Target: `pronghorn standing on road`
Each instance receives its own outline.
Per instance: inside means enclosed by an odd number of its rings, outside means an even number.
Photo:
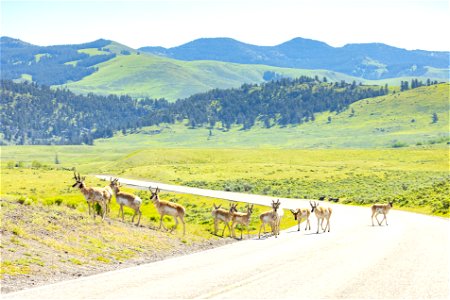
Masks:
[[[134,218],[138,213],[138,221],[136,226],[139,226],[142,213],[140,209],[142,203],[142,199],[136,195],[120,191],[120,186],[119,179],[115,178],[110,181],[110,186],[113,191],[116,198],[116,202],[120,205],[119,214],[118,213],[119,218],[122,213],[122,221],[124,221],[124,213],[123,206],[131,207],[135,212],[132,218],[132,223],[134,223]]]
[[[317,218],[318,222],[317,229],[317,233],[319,233],[319,224],[323,231],[324,233],[328,227],[328,232],[330,232],[330,217],[332,213],[332,208],[328,207],[319,206],[319,203],[315,202],[315,200],[313,204],[310,200],[310,204],[312,208],[310,213],[314,212]],[[323,228],[323,223],[325,219],[327,220],[327,224],[325,228]]]
[[[105,188],[93,187],[87,187],[84,182],[86,178],[84,175],[82,178],[78,172],[78,176],[74,171],[74,178],[76,181],[72,187],[76,187],[80,189],[81,192],[85,198],[87,202],[89,210],[89,215],[91,215],[91,204],[99,203],[101,207],[102,211],[102,221],[104,220],[107,210],[107,202],[110,196],[109,192]],[[93,215],[95,220],[96,214],[94,208]]]
[[[386,216],[391,208],[393,207],[393,202],[389,202],[388,204],[376,204],[372,205],[371,209],[372,211],[372,218],[371,216],[372,222],[372,226],[374,226],[373,218],[375,217],[380,227],[384,220],[386,223],[386,225],[388,225]],[[380,223],[377,217],[379,214],[383,214],[384,216],[383,220]]]
[[[273,199],[272,202],[272,210],[270,211],[265,212],[260,215],[261,224],[258,237],[260,238],[261,229],[264,228],[264,233],[266,233],[265,230],[265,224],[267,223],[271,225],[272,232],[275,236],[279,235],[279,230],[281,217],[278,213],[277,211],[281,203],[280,204],[279,198],[276,203]]]
[[[214,235],[216,235],[218,230],[218,224],[220,221],[225,223],[223,230],[222,235],[222,237],[224,236],[225,228],[229,228],[230,235],[232,235],[232,231],[229,224],[232,219],[233,212],[237,212],[236,205],[237,207],[237,203],[235,204],[230,204],[230,206],[229,210],[224,210],[226,209],[221,208],[221,205],[217,206],[214,203],[213,206],[212,215],[214,219]]]
[[[185,213],[185,208],[179,204],[167,201],[161,200],[160,201],[158,193],[160,192],[158,186],[154,192],[149,188],[151,195],[151,199],[160,215],[160,225],[159,230],[162,226],[166,231],[167,229],[163,223],[163,219],[165,215],[169,215],[174,217],[175,223],[174,229],[176,229],[178,225],[178,218],[180,219],[183,225],[183,236],[185,233],[185,223],[184,219]]]
[[[306,225],[305,230],[308,230],[308,226],[309,226],[309,230],[311,229],[310,220],[309,221],[310,213],[310,209],[306,208],[299,208],[295,210],[290,210],[293,215],[294,215],[294,219],[298,221],[298,231],[300,231],[300,224],[302,220],[302,219],[306,219]]]
[[[240,224],[247,227],[247,233],[249,238],[249,228],[250,218],[253,211],[253,204],[247,206],[247,211],[246,213],[238,212],[233,212],[232,215],[232,221],[231,230],[233,238],[237,238],[235,236],[235,232],[234,230],[236,225]],[[243,230],[241,228],[241,240],[242,238],[242,232]]]

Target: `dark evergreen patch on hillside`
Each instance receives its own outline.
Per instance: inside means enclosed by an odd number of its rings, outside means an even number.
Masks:
[[[259,85],[244,84],[240,88],[223,90],[215,89],[206,93],[194,95],[186,99],[177,101],[174,105],[178,120],[188,119],[192,127],[207,124],[212,127],[217,122],[221,122],[224,127],[228,129],[233,124],[242,124],[243,129],[249,129],[258,121],[262,121],[267,128],[275,124],[281,125],[296,124],[315,120],[314,114],[319,112],[328,111],[340,112],[357,100],[383,95],[387,93],[387,86],[383,87],[375,86],[370,87],[358,85],[354,83],[350,84],[343,81],[336,83],[321,82],[317,77],[313,78],[303,76],[297,79],[284,78]]]
[[[127,96],[120,97],[112,95],[106,97],[90,94],[86,96],[76,95],[67,90],[53,90],[46,86],[40,86],[34,83],[14,83],[10,81],[1,81],[0,110],[1,125],[0,130],[4,140],[16,144],[92,144],[94,138],[111,137],[115,131],[127,128],[135,128],[143,125],[142,117],[148,114],[148,110],[142,106],[149,104],[144,101],[139,103]]]
[[[332,83],[321,81],[317,78],[301,77],[297,79],[282,79],[259,85],[244,84],[240,88],[223,90],[216,89],[206,93],[199,94],[171,103],[163,99],[156,100],[147,98],[136,100],[126,96],[99,96],[92,94],[85,96],[77,95],[65,89],[52,89],[32,83],[15,83],[11,81],[1,81],[0,117],[2,121],[0,129],[1,140],[16,144],[92,144],[95,138],[111,137],[114,131],[131,129],[143,126],[187,120],[192,128],[203,126],[214,126],[218,121],[226,131],[234,124],[241,124],[243,129],[249,129],[258,121],[264,122],[265,126],[296,124],[315,120],[314,113],[326,111],[340,112],[350,104],[361,99],[387,94],[387,87],[357,85],[344,82]]]
[[[26,74],[31,75],[34,82],[47,85],[56,85],[63,84],[69,81],[76,81],[80,80],[84,77],[91,74],[97,70],[94,65],[116,57],[115,53],[91,56],[85,53],[78,52],[79,49],[92,48],[102,49],[110,43],[110,41],[101,39],[94,42],[74,45],[63,45],[42,47],[26,43],[19,40],[6,37],[0,38],[1,54],[1,79],[8,79],[12,80],[21,78],[22,74]],[[65,64],[69,62],[77,62],[73,64]]]

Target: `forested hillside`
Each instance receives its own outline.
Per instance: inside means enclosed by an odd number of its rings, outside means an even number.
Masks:
[[[111,41],[101,39],[93,42],[74,45],[65,45],[49,46],[45,47],[33,45],[19,40],[6,37],[1,37],[0,41],[1,51],[1,79],[16,79],[26,77],[40,84],[51,85],[56,85],[65,83],[69,81],[77,81],[91,74],[97,70],[95,65],[113,58],[117,55],[104,47],[110,45]],[[80,49],[97,49],[97,52],[94,56],[82,51]]]
[[[243,84],[239,89],[232,89],[222,90],[216,89],[209,92],[195,95],[175,103],[175,109],[178,120],[188,119],[191,126],[206,125],[213,127],[216,122],[221,122],[224,129],[229,129],[232,124],[242,124],[243,129],[249,129],[258,121],[262,121],[268,129],[273,125],[301,124],[301,123],[315,120],[314,114],[319,112],[328,111],[338,112],[344,109],[350,104],[361,99],[374,97],[386,94],[388,90],[387,86],[382,87],[376,86],[362,86],[355,83],[349,84],[344,81],[329,84],[325,79],[314,78],[303,76],[296,79],[282,79],[258,85]]]
[[[148,115],[148,110],[142,107],[146,104],[145,100],[139,103],[129,97],[125,96],[118,97],[113,95],[106,97],[91,94],[85,97],[77,95],[67,90],[53,90],[46,86],[42,86],[32,83],[14,83],[10,81],[1,81],[0,107],[1,127],[2,140],[7,143],[20,144],[92,144],[94,138],[111,137],[114,131],[124,128],[133,128],[142,125],[142,117]]]
[[[114,131],[131,129],[143,126],[189,120],[190,127],[195,128],[199,126],[213,126],[219,121],[225,131],[235,124],[242,125],[243,129],[249,129],[258,121],[264,122],[265,126],[296,124],[315,120],[314,114],[323,111],[341,111],[356,100],[387,94],[387,87],[357,85],[343,82],[331,83],[308,77],[301,77],[297,79],[283,79],[259,85],[244,84],[239,89],[214,90],[171,103],[163,99],[156,100],[147,98],[136,100],[126,96],[100,96],[92,94],[85,96],[77,95],[66,89],[52,89],[32,83],[15,83],[11,81],[1,81],[1,92],[0,113],[2,121],[1,127],[2,141],[7,144],[92,144],[95,138],[111,137]]]

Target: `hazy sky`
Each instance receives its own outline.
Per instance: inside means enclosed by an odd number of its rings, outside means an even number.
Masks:
[[[13,37],[38,45],[72,44],[91,41],[101,38],[110,39],[135,48],[146,46],[156,46],[173,47],[201,37],[229,37],[248,43],[260,45],[276,45],[296,37],[303,37],[322,41],[334,46],[342,46],[348,43],[379,42],[406,49],[441,50],[450,50],[450,41],[448,37],[449,19],[449,0],[140,0],[69,1],[61,0],[48,1],[34,0],[1,0],[1,28],[0,35]]]

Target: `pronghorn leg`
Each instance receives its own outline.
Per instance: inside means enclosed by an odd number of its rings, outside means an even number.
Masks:
[[[382,224],[384,220],[386,223],[386,225],[388,225],[387,222],[386,214],[383,214],[384,217],[383,218],[381,222],[380,223]]]
[[[218,227],[218,219],[214,219],[214,235],[217,235]]]
[[[166,231],[168,229],[164,226],[163,221],[163,217],[166,215],[162,214],[161,213],[160,221],[160,225],[159,229],[161,229],[162,226]]]
[[[374,224],[373,219],[375,215],[376,218],[375,214],[375,210],[374,212],[373,210],[371,218],[372,222],[372,226],[374,226]]]
[[[328,216],[327,221],[327,225],[325,229],[328,228],[328,232],[330,232],[330,221]]]
[[[375,217],[375,218],[377,221],[379,226],[381,226],[381,224],[378,218],[378,213]]]
[[[185,225],[184,216],[180,216],[180,219],[183,225],[183,235],[185,235]]]
[[[174,227],[172,231],[176,229],[178,225],[178,218],[179,217],[175,216],[174,217],[175,224]]]
[[[298,231],[300,231],[301,218],[299,218],[298,221]]]
[[[320,226],[319,228],[320,224],[320,219],[317,219],[317,233],[316,231],[317,235],[319,232],[319,230]]]
[[[237,238],[235,236],[235,226],[238,224],[233,222],[231,225],[231,234],[233,238]]]
[[[228,222],[223,222],[225,223],[222,234],[222,237],[224,237],[224,233],[226,228],[228,228],[231,236],[231,231],[230,226]]]
[[[305,230],[307,230],[308,228],[309,225],[309,230],[311,229],[310,221],[308,217],[306,220],[306,225]]]
[[[137,226],[139,226],[142,213],[140,210],[141,209],[138,210],[139,216],[138,217],[138,221],[136,225]]]
[[[263,222],[260,227],[258,238],[260,239],[261,228],[262,229],[264,225],[264,224]]]
[[[137,213],[137,211],[135,211],[132,218],[132,223],[134,223],[134,219]]]
[[[102,210],[102,221],[104,221],[107,211],[107,203],[105,202],[103,202],[101,206]]]

